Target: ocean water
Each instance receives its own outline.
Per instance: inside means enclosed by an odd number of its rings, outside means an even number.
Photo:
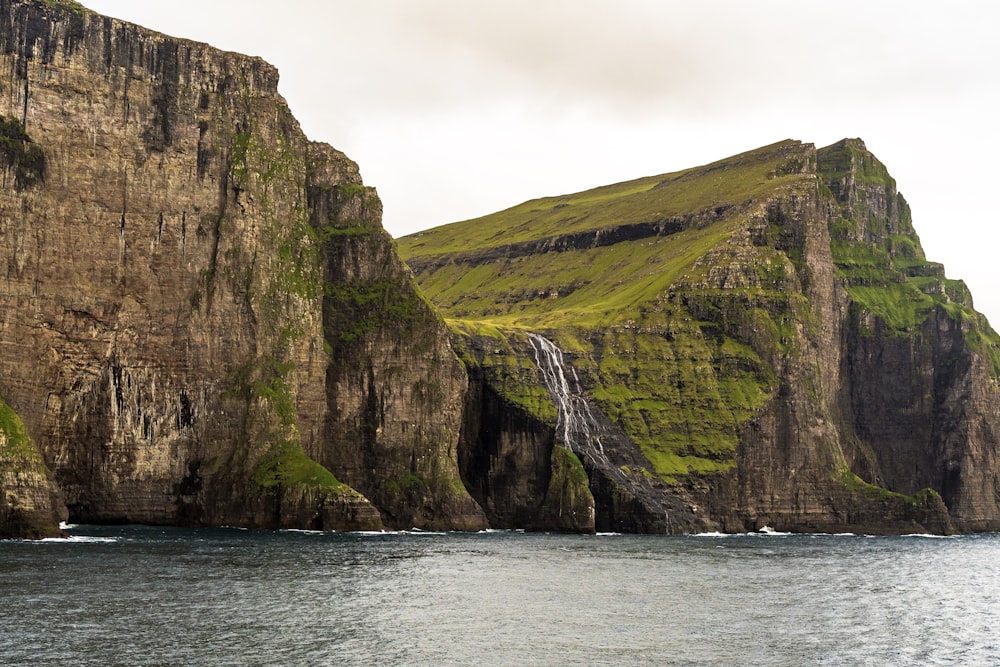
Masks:
[[[475,534],[429,533],[366,534],[75,526],[68,539],[36,542],[0,542],[0,665],[968,665],[1000,665],[1000,535],[879,537],[815,535],[665,536],[575,536],[497,532]]]

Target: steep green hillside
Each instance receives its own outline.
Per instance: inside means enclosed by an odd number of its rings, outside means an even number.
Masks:
[[[811,156],[801,154],[801,143],[794,141],[784,141],[704,166],[601,187],[578,193],[532,200],[502,211],[476,219],[446,225],[398,239],[400,253],[404,258],[425,257],[501,247],[517,243],[619,226],[625,223],[664,221],[673,217],[757,199],[781,184],[786,177],[794,177],[808,170]]]
[[[429,298],[452,318],[486,320],[509,327],[541,329],[579,325],[604,325],[637,317],[642,305],[657,301],[678,276],[690,271],[696,260],[730,236],[744,222],[753,204],[780,190],[809,186],[808,161],[798,142],[787,141],[699,168],[603,187],[581,193],[531,201],[492,215],[440,227],[397,240],[400,255],[418,274],[420,285]]]
[[[521,329],[545,333],[573,357],[594,400],[640,446],[658,477],[672,483],[690,473],[721,473],[732,469],[741,426],[776,388],[774,372],[764,360],[772,347],[788,346],[787,333],[797,316],[808,317],[799,298],[788,292],[796,271],[788,254],[764,242],[748,246],[743,243],[748,227],[780,246],[781,230],[767,221],[766,202],[787,193],[815,188],[813,152],[798,142],[786,141],[706,166],[558,197],[535,200],[490,216],[435,229],[398,240],[400,253],[415,271],[425,294],[451,318],[455,330],[467,333],[488,326],[510,334]],[[740,303],[720,307],[711,273],[726,260],[739,261]],[[717,311],[717,319],[734,317],[762,332],[753,346],[726,330],[733,323],[709,321],[701,311],[707,305]],[[538,393],[521,383],[501,382],[512,403],[525,403],[523,393]]]
[[[798,502],[779,498],[831,494],[867,503],[846,480],[861,474],[864,482],[910,493],[935,484],[929,471],[918,481],[895,478],[893,458],[917,457],[930,472],[940,463],[929,440],[938,437],[933,415],[922,426],[928,439],[911,445],[924,453],[903,453],[906,427],[896,415],[918,411],[925,381],[904,375],[943,356],[927,347],[948,348],[949,359],[964,358],[947,333],[957,328],[966,345],[996,374],[1000,340],[973,306],[963,283],[945,279],[942,266],[927,261],[912,226],[909,209],[884,166],[857,140],[846,140],[818,151],[812,145],[786,141],[693,169],[525,203],[485,217],[448,225],[397,240],[400,254],[413,269],[424,292],[450,319],[457,351],[510,404],[553,424],[555,415],[533,373],[528,331],[548,336],[569,355],[587,395],[642,452],[644,465],[621,465],[621,474],[659,480],[698,502],[736,503],[726,490],[742,484],[748,513],[787,502],[791,513],[804,511]],[[877,367],[880,356],[902,359],[882,398],[865,389],[889,367]],[[896,494],[896,515],[913,506],[909,495]],[[904,400],[892,385],[912,387]],[[739,454],[747,440],[765,439]]]

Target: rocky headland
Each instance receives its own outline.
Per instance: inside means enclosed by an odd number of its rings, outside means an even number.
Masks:
[[[394,528],[657,532],[778,530],[942,533],[1000,529],[1000,339],[974,307],[968,290],[924,256],[905,201],[884,166],[855,138],[822,149],[790,140],[694,169],[543,200],[393,241],[381,227],[381,202],[350,159],[329,145],[308,141],[277,89],[278,72],[267,63],[95,14],[69,0],[0,0],[0,537],[55,535],[60,521],[339,530]]]
[[[331,147],[308,141],[277,90],[278,72],[265,61],[174,38],[93,13],[72,2],[2,0],[0,9],[0,114],[3,118],[0,235],[3,277],[0,289],[0,397],[4,402],[6,443],[0,451],[0,534],[41,534],[55,532],[59,520],[336,529],[396,527],[471,529],[487,527],[486,518],[458,477],[457,446],[466,381],[440,317],[419,294],[380,222],[381,205],[375,189],[364,186],[355,163]]]
[[[645,532],[778,530],[883,533],[994,530],[1000,526],[998,459],[1000,339],[974,307],[964,283],[946,278],[942,266],[926,260],[905,202],[888,172],[857,138],[822,148],[790,140],[686,171],[626,182],[571,195],[534,200],[483,218],[448,225],[400,239],[400,250],[427,295],[449,318],[453,339],[471,373],[475,409],[463,433],[460,461],[468,485],[493,522],[511,523],[495,506],[511,507],[510,480],[528,480],[551,448],[545,426],[560,421],[533,363],[533,337],[542,333],[560,350],[573,381],[572,395],[589,405],[589,437],[556,437],[584,466],[595,506],[595,530]],[[519,506],[540,507],[541,492],[528,502],[522,492]],[[481,416],[505,412],[502,426]]]

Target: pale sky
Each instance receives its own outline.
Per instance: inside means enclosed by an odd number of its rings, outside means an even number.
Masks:
[[[967,280],[979,309],[1000,327],[1000,242],[996,156],[1000,156],[1000,4],[994,1],[770,0],[214,0],[82,0],[90,9],[170,34],[261,57],[280,68],[279,89],[310,139],[328,142],[359,163],[365,183],[377,187],[384,204],[384,226],[394,236],[490,213],[535,197],[562,194],[634,178],[679,170],[788,138],[824,146],[846,137],[859,137],[884,162],[913,209],[915,225],[929,259],[945,263],[947,276]]]

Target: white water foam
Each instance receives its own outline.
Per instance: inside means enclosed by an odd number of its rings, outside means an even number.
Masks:
[[[52,543],[69,544],[92,543],[115,543],[121,541],[115,537],[76,535],[71,535],[63,537],[58,537],[44,538],[32,542],[39,543]]]
[[[361,536],[438,536],[449,535],[450,533],[446,531],[433,531],[423,530],[416,528],[406,530],[390,530],[374,531],[370,530],[348,531],[343,531],[346,534]]]

